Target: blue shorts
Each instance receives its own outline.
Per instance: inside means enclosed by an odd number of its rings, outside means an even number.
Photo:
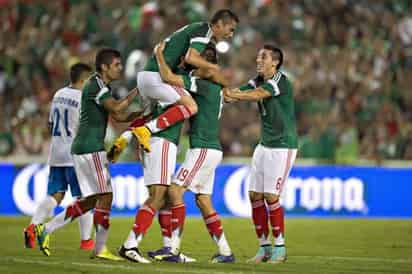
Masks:
[[[62,167],[50,166],[49,179],[47,193],[48,195],[52,195],[58,192],[65,192],[68,190],[68,186],[70,186],[71,193],[73,197],[80,197],[81,193],[77,177],[75,171],[74,167]]]

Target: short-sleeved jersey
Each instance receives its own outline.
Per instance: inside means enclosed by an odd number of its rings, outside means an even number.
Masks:
[[[200,52],[204,50],[206,46],[209,42],[212,36],[212,30],[207,22],[197,22],[185,26],[181,28],[175,32],[165,39],[166,45],[163,53],[166,62],[172,71],[176,72],[179,64],[181,63],[181,58],[185,56],[189,48],[193,48]],[[159,71],[158,65],[155,56],[152,56],[148,61],[145,67],[144,71]]]
[[[81,91],[68,86],[61,89],[56,92],[52,100],[49,117],[49,123],[51,127],[51,131],[52,135],[48,160],[48,165],[53,166],[73,166],[73,162],[71,152],[71,146],[78,127],[79,112],[80,112]]]
[[[266,147],[277,148],[297,148],[298,144],[296,128],[296,122],[294,105],[293,90],[291,83],[282,72],[277,72],[271,79],[264,81],[261,77],[257,77],[251,80],[247,84],[240,87],[241,90],[255,89],[255,88],[260,87],[271,93],[272,96],[259,101],[258,103],[261,120],[261,136],[260,143]]]
[[[206,148],[222,150],[219,138],[220,126],[220,119],[223,103],[222,86],[208,80],[201,79],[184,75],[183,77],[186,89],[192,92],[192,94],[198,106],[198,113],[190,118],[190,128],[189,135],[191,148]]]
[[[104,108],[103,103],[105,100],[112,97],[110,86],[106,85],[97,73],[89,78],[83,89],[81,100],[81,107],[78,131],[72,145],[72,154],[83,154],[101,151],[105,150],[104,146],[104,142],[108,120],[108,111]]]

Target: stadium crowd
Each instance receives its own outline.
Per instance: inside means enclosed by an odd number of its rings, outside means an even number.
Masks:
[[[278,0],[235,1],[223,0],[184,1],[172,0],[168,1],[106,0],[92,1],[70,0],[49,1],[45,0],[0,0],[0,157],[12,154],[47,154],[49,142],[47,125],[49,105],[54,92],[65,84],[68,67],[78,61],[92,64],[96,51],[103,46],[114,47],[123,53],[126,78],[115,86],[116,93],[121,96],[134,85],[136,72],[142,68],[154,45],[167,34],[190,22],[205,20],[217,9],[229,7],[239,15],[241,21],[228,53],[220,55],[220,62],[232,84],[236,86],[254,76],[256,50],[268,41],[277,44],[285,53],[284,71],[293,79],[300,143],[299,156],[340,163],[353,163],[360,159],[379,161],[386,159],[412,159],[412,39],[412,2],[405,0],[390,1],[354,0],[331,0],[326,3],[320,0]],[[258,140],[260,131],[256,105],[249,103],[225,106],[221,134],[225,156],[250,156]],[[123,126],[112,124],[113,133],[119,134]]]

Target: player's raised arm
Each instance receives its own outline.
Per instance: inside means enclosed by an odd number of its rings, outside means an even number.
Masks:
[[[185,56],[185,62],[198,68],[202,68],[217,72],[220,71],[220,67],[216,64],[211,63],[209,62],[201,56],[201,54],[197,49],[193,48],[189,48]]]
[[[184,82],[182,77],[173,73],[169,66],[167,64],[164,58],[163,51],[165,47],[165,42],[161,42],[155,47],[154,51],[159,67],[159,72],[162,79],[164,81],[170,84],[175,86],[184,87]]]

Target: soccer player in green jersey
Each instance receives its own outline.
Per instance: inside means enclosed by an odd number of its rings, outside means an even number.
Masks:
[[[220,117],[223,103],[222,86],[211,81],[199,77],[208,78],[210,72],[199,69],[192,73],[193,77],[189,77],[187,74],[181,75],[174,74],[165,62],[162,54],[164,45],[160,44],[156,51],[156,55],[163,80],[174,85],[182,87],[192,92],[199,109],[197,114],[190,118],[190,129],[189,133],[190,147],[185,159],[175,176],[168,192],[171,211],[170,219],[175,221],[168,227],[160,223],[162,230],[171,230],[171,250],[165,254],[165,247],[153,253],[155,258],[174,262],[181,262],[180,245],[185,216],[185,205],[183,199],[184,191],[189,190],[196,195],[196,203],[201,212],[208,230],[212,238],[216,243],[218,251],[212,258],[213,263],[229,263],[235,260],[225,236],[219,216],[213,206],[211,200],[213,188],[215,170],[222,159],[222,149],[219,139]],[[213,44],[209,44],[202,54],[212,63],[217,63],[217,57],[216,50]]]
[[[238,22],[238,17],[231,11],[226,9],[217,11],[212,18],[210,23],[206,22],[200,22],[187,25],[178,30],[165,39],[166,45],[164,54],[166,62],[175,73],[183,57],[186,63],[197,68],[208,69],[216,71],[215,76],[215,80],[221,84],[226,85],[226,80],[219,71],[221,70],[218,65],[209,62],[202,57],[201,54],[207,44],[212,40],[216,42],[224,39],[228,39],[232,37]],[[158,117],[149,121],[143,126],[135,128],[133,132],[137,138],[140,144],[146,151],[150,151],[150,146],[149,142],[151,134],[158,132],[178,122],[189,118],[197,112],[197,107],[196,103],[187,91],[164,82],[161,78],[159,72],[159,67],[155,57],[153,55],[148,62],[144,71],[138,73],[137,78],[137,84],[143,103],[152,100],[157,102],[162,106],[172,106]],[[124,142],[115,145],[122,149],[124,146]]]
[[[81,100],[79,126],[71,147],[74,165],[80,188],[83,198],[70,205],[61,213],[44,225],[40,224],[35,227],[41,251],[46,255],[50,256],[49,241],[49,235],[54,231],[69,223],[89,210],[94,209],[95,241],[95,248],[92,257],[111,260],[120,260],[122,259],[112,254],[105,246],[108,235],[109,223],[109,217],[112,201],[112,189],[107,157],[104,146],[104,141],[109,114],[117,121],[131,121],[141,114],[124,112],[138,93],[137,89],[132,90],[124,99],[117,100],[112,97],[110,83],[120,78],[122,69],[121,57],[119,51],[112,49],[102,49],[97,53],[95,62],[96,72],[87,81],[83,89]]]
[[[251,177],[249,188],[249,195],[252,206],[252,216],[260,246],[256,255],[249,262],[259,263],[265,261],[272,263],[280,263],[286,261],[286,253],[284,235],[284,210],[278,201],[296,157],[298,143],[296,129],[296,124],[292,86],[286,75],[279,70],[283,62],[283,54],[281,50],[271,45],[265,45],[259,52],[256,60],[258,76],[236,90],[225,89],[225,100],[254,101],[258,103],[261,121],[261,137],[259,145],[255,148],[251,166]],[[269,238],[269,232],[268,218],[272,227],[272,232],[275,242],[273,248]]]

